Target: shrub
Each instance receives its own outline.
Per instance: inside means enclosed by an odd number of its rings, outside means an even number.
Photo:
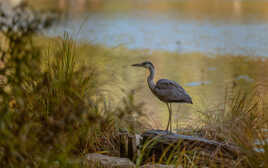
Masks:
[[[33,45],[31,35],[14,41],[8,53],[9,57],[5,62],[1,74],[4,82],[0,89],[1,102],[0,113],[0,167],[75,167],[81,166],[78,156],[88,152],[93,152],[100,151],[114,154],[118,153],[118,149],[116,137],[120,127],[133,128],[137,121],[136,119],[141,113],[142,104],[135,104],[134,99],[134,92],[129,93],[123,100],[123,105],[115,105],[111,106],[112,102],[107,101],[100,91],[101,84],[98,79],[99,75],[94,63],[89,66],[86,66],[80,63],[76,53],[76,44],[66,33],[64,38],[56,40],[46,52],[42,52],[43,50]],[[46,64],[42,63],[44,59],[48,60]],[[128,122],[121,122],[127,118]],[[44,58],[40,56],[44,53]]]

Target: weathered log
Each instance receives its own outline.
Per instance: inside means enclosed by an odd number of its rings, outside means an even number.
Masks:
[[[168,155],[176,153],[180,153],[180,151],[188,151],[194,153],[196,159],[198,155],[198,162],[203,163],[214,162],[212,163],[220,164],[223,160],[226,164],[226,161],[231,162],[237,159],[240,153],[238,147],[226,144],[211,140],[208,140],[204,138],[190,136],[175,134],[169,134],[165,131],[159,130],[151,130],[143,133],[142,136],[142,140],[141,144],[149,146],[147,151],[145,151],[149,157],[153,155],[155,160],[156,160],[162,157],[163,158],[162,154]],[[151,141],[151,145],[147,144]]]

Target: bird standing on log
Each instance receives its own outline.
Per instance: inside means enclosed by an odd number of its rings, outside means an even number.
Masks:
[[[133,64],[132,66],[138,67],[142,67],[147,69],[151,72],[147,79],[148,85],[153,94],[166,104],[168,108],[169,114],[169,118],[168,123],[166,129],[167,132],[172,133],[172,104],[170,103],[184,103],[193,104],[191,98],[186,92],[179,84],[174,81],[173,81],[166,79],[162,79],[158,80],[156,84],[154,83],[153,78],[154,80],[155,69],[153,64],[149,61],[145,61],[145,62],[138,64]]]

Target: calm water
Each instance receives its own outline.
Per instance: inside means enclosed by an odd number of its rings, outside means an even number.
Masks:
[[[170,6],[175,2],[170,0],[159,4],[154,8],[148,5],[149,1],[137,1],[132,8],[116,7],[113,6],[109,8],[105,6],[93,7],[86,9],[78,15],[70,13],[67,19],[50,30],[48,34],[53,36],[58,35],[62,35],[64,31],[70,32],[77,39],[95,44],[103,44],[112,47],[123,45],[131,49],[139,49],[162,50],[185,53],[194,52],[199,52],[209,54],[224,54],[258,56],[268,56],[268,18],[268,7],[262,10],[261,5],[268,5],[267,1],[253,0],[249,1],[231,0],[226,0],[230,3],[225,4],[224,1],[210,0],[200,0],[208,6],[203,7],[197,2],[178,0],[177,8]],[[144,3],[148,7],[140,8],[133,8]],[[120,2],[114,1],[116,5],[120,6]],[[226,7],[219,8],[223,5]],[[196,9],[196,13],[192,12]],[[153,5],[157,3],[150,3]]]
[[[133,1],[129,0],[123,1],[115,0],[105,1],[93,0],[89,3],[77,5],[66,5],[69,11],[65,20],[56,25],[45,33],[50,36],[61,36],[65,30],[70,33],[74,38],[84,42],[103,45],[113,48],[123,46],[129,49],[147,49],[145,53],[138,53],[134,56],[125,55],[119,52],[117,58],[110,63],[105,69],[116,74],[118,80],[114,87],[108,86],[112,91],[123,89],[128,90],[141,86],[138,96],[138,101],[146,102],[146,109],[154,126],[161,128],[166,124],[168,114],[165,105],[158,100],[152,95],[147,87],[145,70],[132,68],[128,65],[142,61],[146,59],[151,60],[157,67],[156,78],[168,78],[176,81],[183,85],[193,98],[195,105],[182,105],[174,109],[179,112],[175,118],[176,120],[187,119],[194,110],[205,110],[211,106],[219,104],[223,101],[227,86],[247,88],[260,80],[264,79],[265,66],[242,59],[235,58],[234,62],[229,56],[227,61],[224,55],[260,56],[268,57],[268,1],[262,0],[202,0],[198,1],[188,0],[160,0],[156,1],[148,0]],[[165,55],[165,51],[172,52]],[[217,56],[211,59],[211,55]],[[116,50],[112,55],[116,55]],[[218,55],[223,55],[221,59]]]

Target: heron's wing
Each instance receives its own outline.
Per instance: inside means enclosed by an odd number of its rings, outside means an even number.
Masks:
[[[171,80],[165,79],[159,79],[161,80],[157,81],[156,86],[158,89],[176,89],[180,92],[185,93],[187,92],[176,82]]]
[[[162,98],[164,97],[170,99],[170,101],[191,101],[191,99],[190,97],[184,89],[179,84],[174,81],[166,79],[160,79],[156,84],[155,88],[159,94]]]

